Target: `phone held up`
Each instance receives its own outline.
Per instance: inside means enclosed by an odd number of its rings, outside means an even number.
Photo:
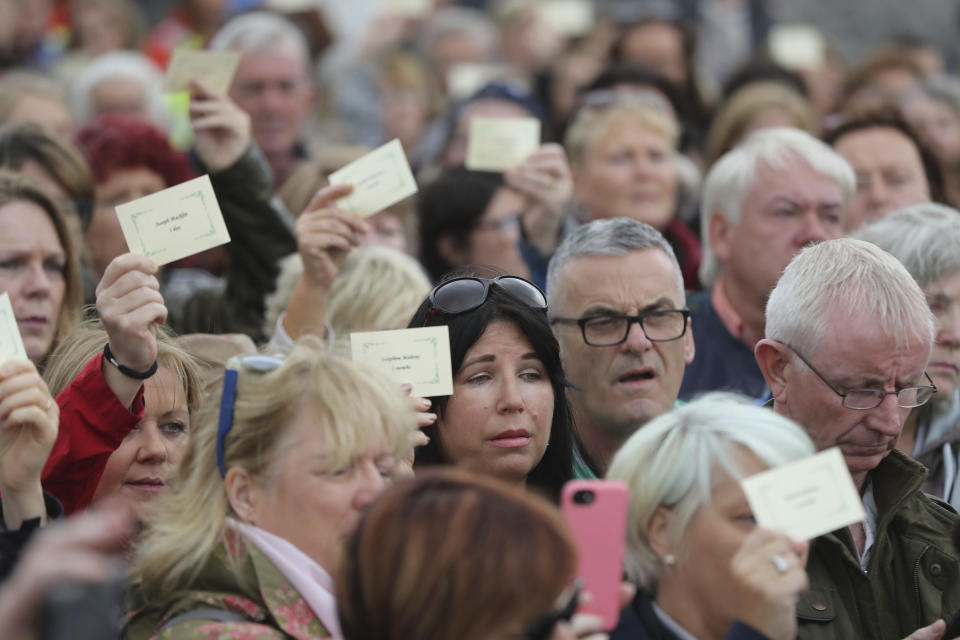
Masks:
[[[578,551],[578,574],[591,598],[589,602],[580,608],[580,613],[590,613],[600,616],[605,630],[611,630],[617,626],[621,607],[620,598],[620,586],[623,579],[623,561],[625,544],[628,501],[628,489],[624,483],[605,480],[572,480],[564,486],[561,499],[561,511],[575,541]]]

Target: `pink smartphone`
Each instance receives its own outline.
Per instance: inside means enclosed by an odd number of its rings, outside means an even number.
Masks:
[[[562,514],[575,540],[578,550],[578,574],[583,583],[583,589],[589,592],[592,598],[590,602],[580,608],[579,612],[596,614],[602,618],[605,630],[611,630],[617,626],[621,609],[620,596],[620,586],[623,579],[623,560],[625,544],[628,501],[628,490],[626,485],[620,482],[604,480],[571,480],[564,487],[561,500]]]

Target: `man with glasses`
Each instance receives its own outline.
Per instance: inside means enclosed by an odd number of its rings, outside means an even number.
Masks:
[[[866,520],[811,541],[808,565],[810,592],[798,603],[799,635],[806,640],[821,638],[904,638],[918,628],[954,614],[960,607],[960,565],[949,536],[956,516],[920,491],[926,473],[922,466],[894,448],[910,410],[927,402],[937,390],[925,371],[933,342],[933,318],[921,289],[897,260],[870,243],[840,238],[806,248],[791,261],[770,296],[766,310],[765,338],[756,344],[756,359],[771,390],[773,409],[803,425],[819,451],[838,446],[863,500]],[[926,629],[921,637],[940,637]]]
[[[688,327],[689,312],[685,309],[683,281],[679,265],[671,246],[655,228],[632,219],[616,218],[593,221],[572,231],[558,248],[550,262],[547,281],[550,319],[559,342],[562,364],[572,387],[568,390],[576,427],[575,476],[584,477],[602,476],[616,451],[637,428],[674,406],[684,369],[694,356],[694,342]]]

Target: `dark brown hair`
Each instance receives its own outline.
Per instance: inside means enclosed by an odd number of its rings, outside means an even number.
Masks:
[[[345,640],[482,640],[523,627],[552,609],[556,600],[574,578],[577,553],[557,511],[544,500],[493,479],[477,477],[462,470],[429,471],[387,490],[370,508],[351,537],[337,587],[339,613]]]

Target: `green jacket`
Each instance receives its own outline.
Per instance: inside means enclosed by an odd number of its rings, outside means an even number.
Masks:
[[[131,598],[139,608],[130,615],[124,637],[128,640],[181,640],[223,640],[239,638],[257,640],[330,638],[329,633],[300,594],[286,579],[269,559],[253,545],[241,543],[233,553],[238,553],[239,569],[236,573],[228,567],[226,545],[221,545],[211,557],[190,589],[178,591],[165,600],[144,603],[141,594],[134,593]],[[246,621],[222,622],[211,619],[191,619],[168,626],[158,636],[156,632],[174,617],[199,609],[217,609],[239,614]]]
[[[845,528],[812,540],[807,568],[811,590],[798,602],[799,636],[805,640],[831,639],[900,640],[915,630],[940,618],[949,619],[960,607],[960,560],[951,540],[951,531],[958,516],[944,504],[920,492],[927,472],[920,464],[895,449],[870,474],[878,514],[875,537],[865,573],[861,568],[852,534]]]

